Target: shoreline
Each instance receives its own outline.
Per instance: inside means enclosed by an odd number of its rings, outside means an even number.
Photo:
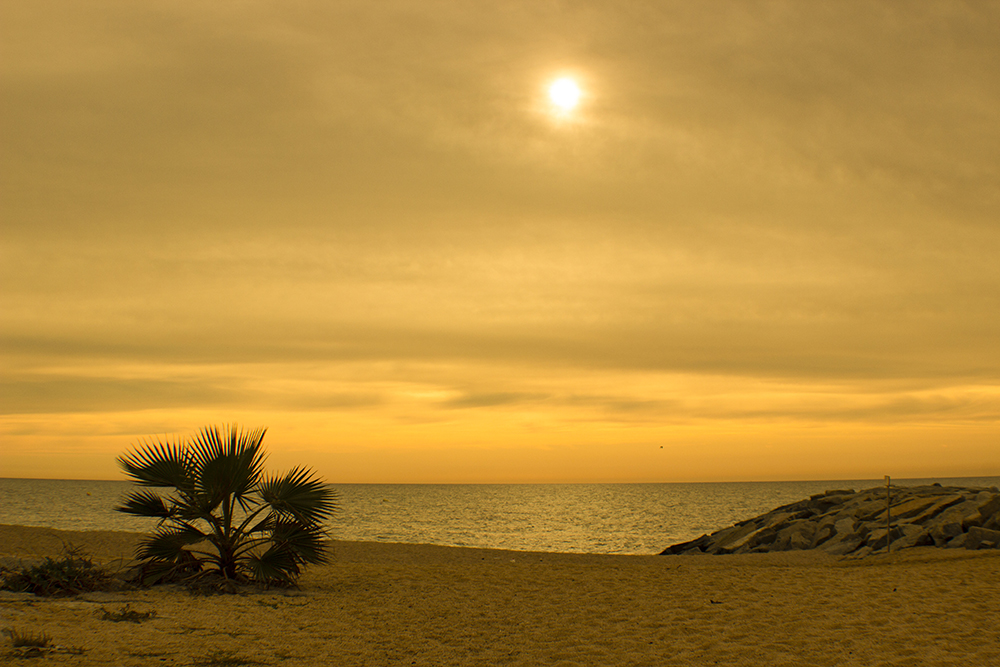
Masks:
[[[915,548],[896,554],[849,560],[813,551],[713,556],[622,555],[526,552],[414,544],[334,541],[331,564],[306,567],[298,589],[246,591],[240,594],[196,597],[176,585],[54,599],[0,591],[3,627],[48,633],[58,646],[84,648],[84,654],[51,653],[46,660],[83,665],[195,665],[216,655],[278,665],[588,665],[683,665],[720,664],[871,665],[1000,664],[1000,552]],[[136,533],[54,531],[50,529],[0,525],[0,551],[23,557],[57,556],[63,540],[77,540],[97,562],[113,561],[139,537]],[[138,613],[155,612],[155,618],[140,624],[102,620],[101,611],[118,611],[126,605]],[[0,646],[0,660],[11,653],[7,637]]]

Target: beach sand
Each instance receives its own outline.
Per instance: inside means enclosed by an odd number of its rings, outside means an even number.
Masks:
[[[176,587],[50,599],[0,592],[0,626],[51,634],[56,645],[86,649],[82,655],[52,653],[32,664],[10,657],[10,641],[4,638],[0,658],[16,664],[207,665],[212,657],[236,657],[271,665],[1000,665],[1000,552],[912,549],[887,556],[844,561],[815,551],[740,556],[611,556],[611,555],[552,554],[428,546],[334,542],[334,562],[310,569],[302,577],[300,590],[195,597]],[[128,558],[137,536],[127,533],[71,533],[0,525],[0,557],[59,556],[64,541],[85,547],[97,561]],[[156,617],[141,624],[100,620],[101,610],[156,611]]]

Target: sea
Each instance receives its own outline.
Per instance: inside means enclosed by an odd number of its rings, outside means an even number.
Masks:
[[[829,480],[815,481],[683,483],[541,484],[332,484],[341,508],[327,527],[334,538],[343,540],[427,544],[527,551],[608,554],[655,554],[672,544],[686,541],[817,493],[835,489],[860,490],[884,485],[884,480]],[[127,515],[113,510],[132,487],[131,482],[0,478],[0,524],[49,527],[60,530],[149,532],[156,526],[153,520]],[[958,478],[892,479],[894,486],[935,484],[977,487],[1000,486],[1000,477]]]

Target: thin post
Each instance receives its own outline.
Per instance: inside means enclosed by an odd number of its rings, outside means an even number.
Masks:
[[[887,495],[886,494],[887,502],[886,518],[887,526],[887,554],[891,552],[891,506],[890,483],[890,476],[886,474],[885,478]]]

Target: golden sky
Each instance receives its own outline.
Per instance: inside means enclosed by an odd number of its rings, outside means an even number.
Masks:
[[[703,481],[1000,475],[1000,4],[993,2],[492,2],[300,0],[188,1],[33,0],[0,4],[2,107],[0,279],[0,477],[119,478],[113,457],[145,436],[192,433],[205,424],[228,422],[267,427],[272,466],[311,465],[333,482]],[[582,91],[578,106],[560,113],[546,91],[561,76],[573,79]]]

